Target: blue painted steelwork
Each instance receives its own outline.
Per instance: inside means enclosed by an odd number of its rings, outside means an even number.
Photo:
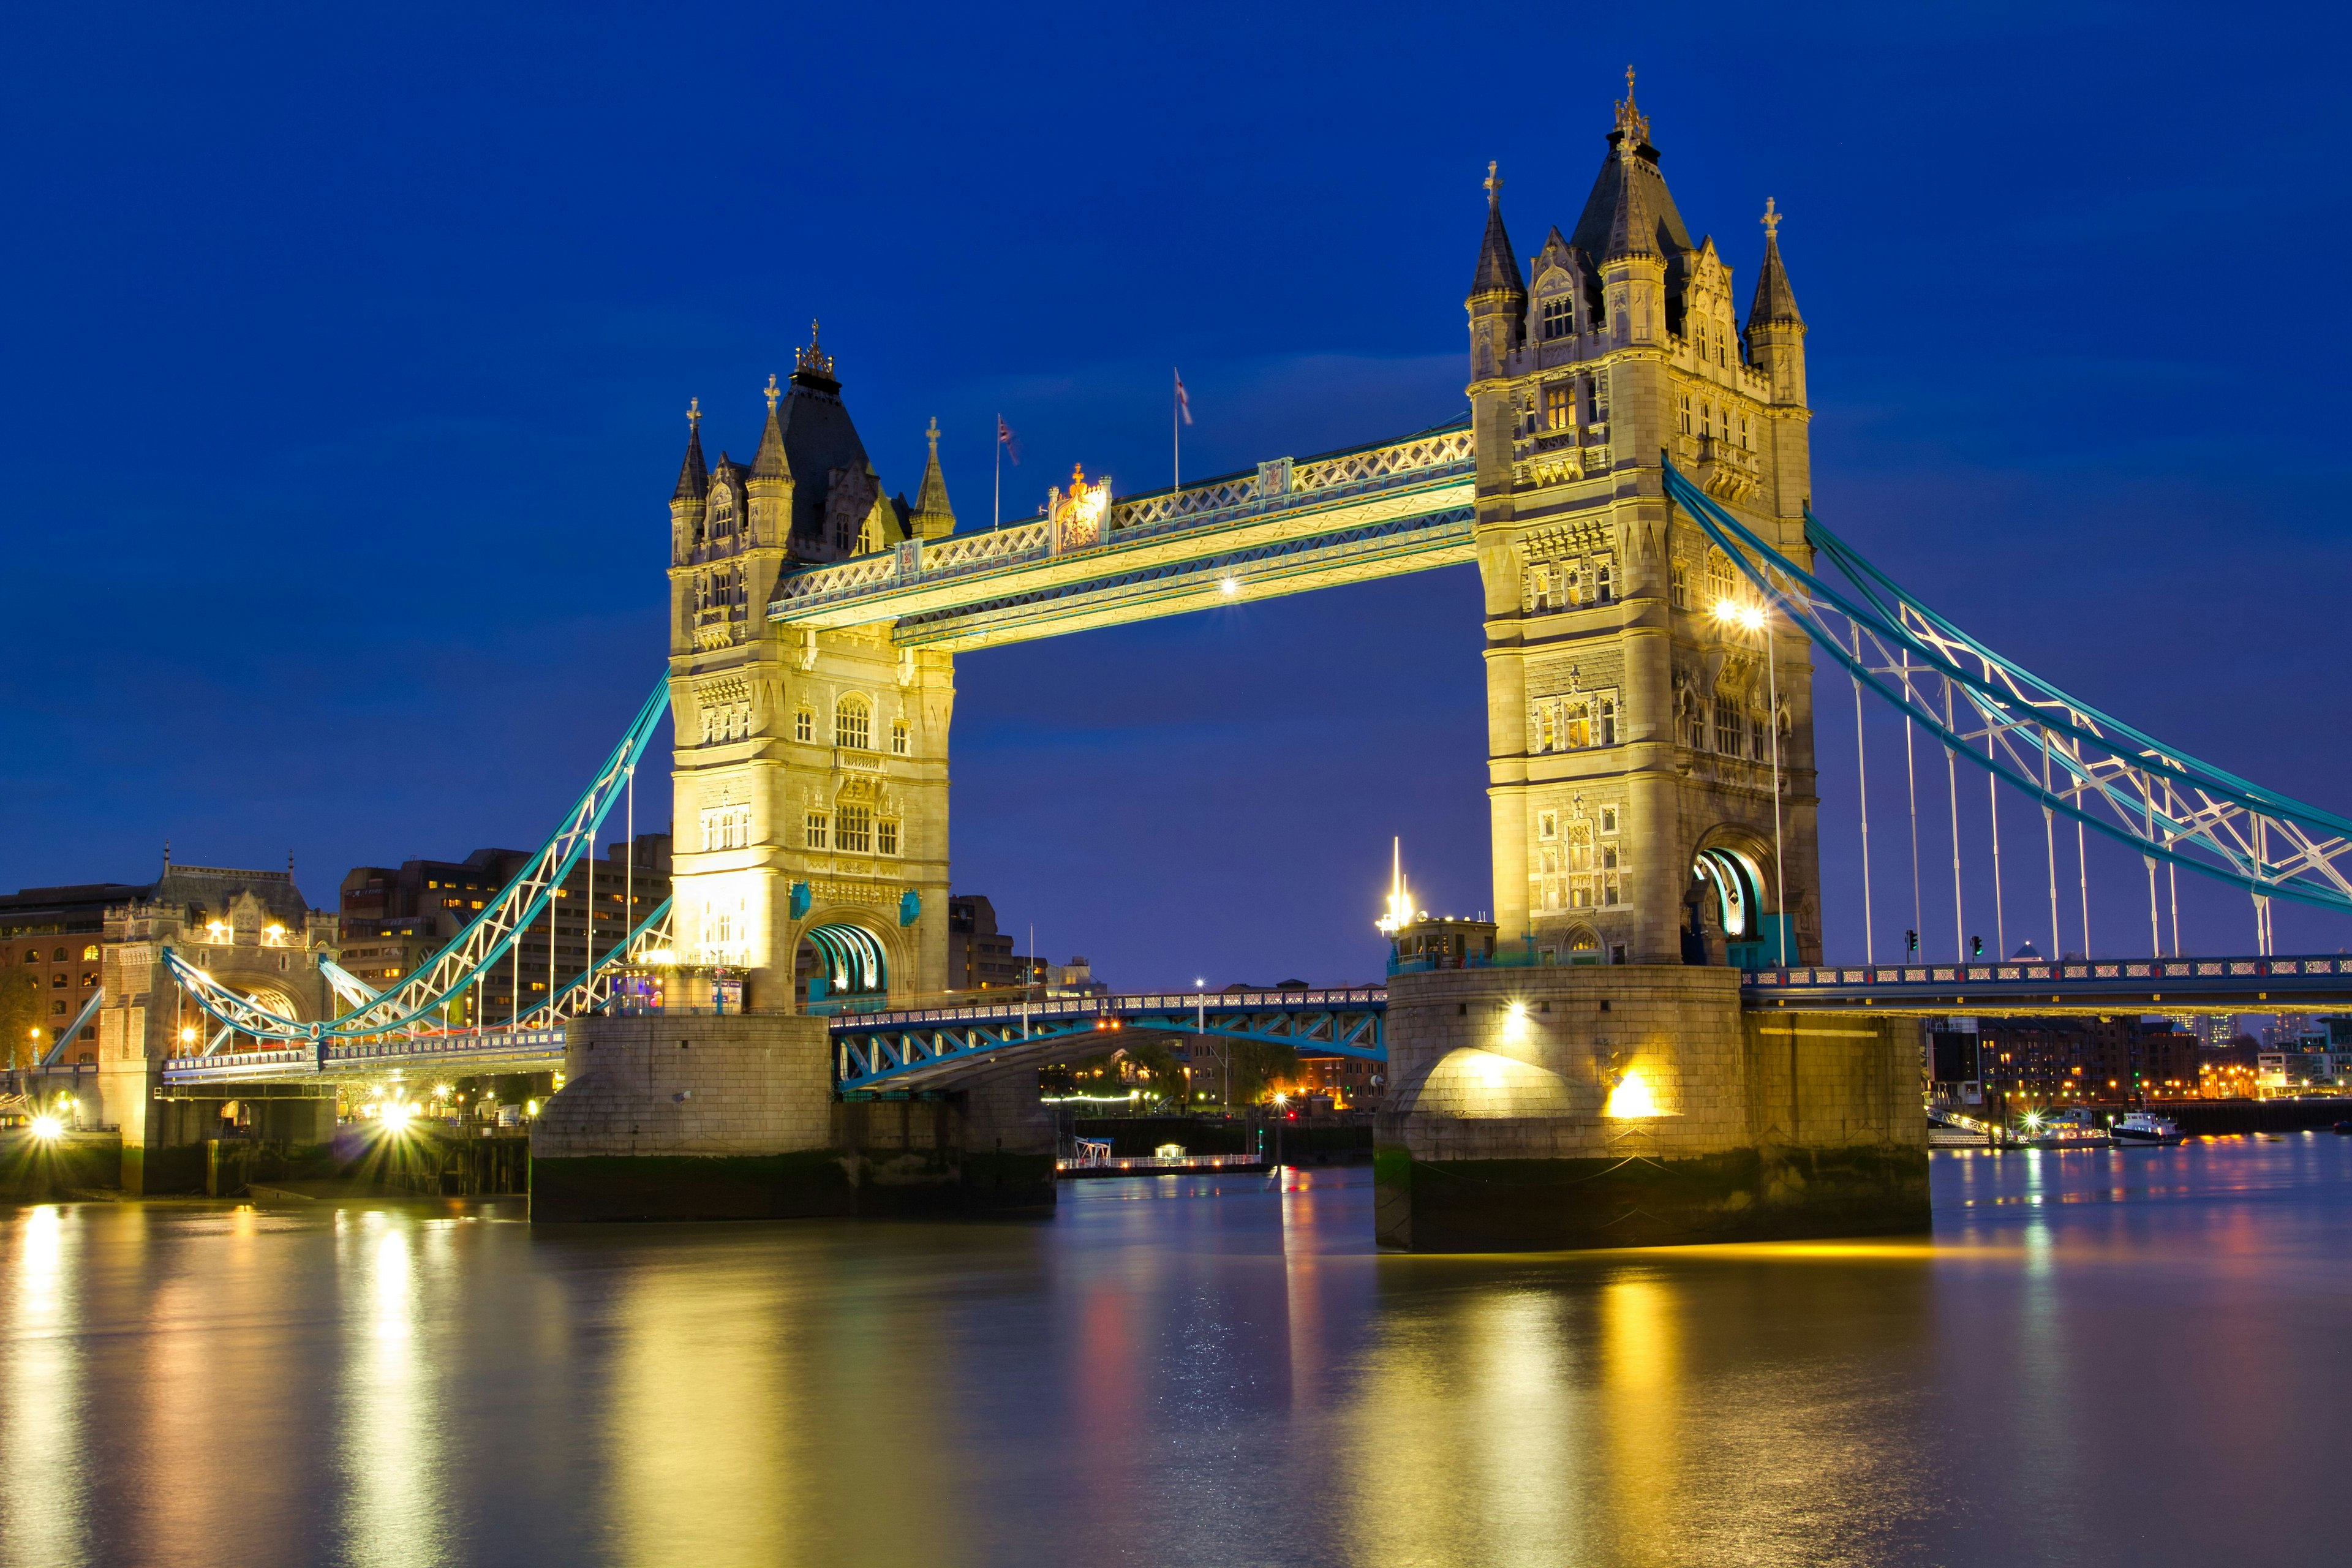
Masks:
[[[862,928],[849,923],[824,923],[811,929],[803,934],[818,952],[827,987],[826,994],[885,993],[887,987],[887,956],[877,937]]]
[[[1851,1007],[1903,1013],[2028,1015],[2077,1011],[2227,1011],[2255,1007],[2295,1009],[2352,1004],[2352,955],[2043,963],[1822,966],[1755,969],[1742,973],[1742,1003],[1750,1009]]]
[[[424,1019],[506,955],[521,931],[541,915],[625,793],[636,764],[667,710],[668,681],[666,673],[656,684],[623,738],[560,826],[486,910],[398,987],[324,1022],[308,1023],[277,1015],[218,983],[168,947],[163,952],[166,970],[212,1018],[258,1039],[307,1042],[314,1048],[407,1028]]]
[[[215,1055],[217,1037],[203,1055],[166,1058],[161,1075],[166,1084],[222,1080],[245,1076],[269,1078],[299,1077],[361,1066],[425,1066],[454,1060],[498,1058],[549,1068],[562,1066],[564,1021],[604,1008],[612,999],[614,979],[637,954],[669,945],[673,900],[666,899],[590,973],[575,977],[550,999],[523,1016],[518,1026],[469,1029],[393,1032],[374,1039],[309,1042],[292,1049]]]
[[[68,1026],[56,1034],[50,1048],[39,1058],[37,1065],[45,1068],[53,1064],[68,1042],[75,1038],[95,1016],[103,1003],[105,994],[102,987],[94,992]]]
[[[1360,987],[1218,994],[1156,993],[926,1009],[845,1016],[832,1024],[837,1086],[845,1090],[932,1081],[974,1066],[1036,1062],[1073,1052],[1113,1049],[1126,1029],[1286,1045],[1306,1053],[1385,1060],[1385,988]]]
[[[2112,718],[1980,644],[1926,606],[1807,514],[1806,542],[1846,578],[1851,591],[1842,591],[1760,538],[1666,461],[1667,495],[1695,519],[1760,593],[1850,672],[1956,754],[2034,799],[2154,860],[2161,859],[2244,888],[2259,900],[2277,896],[2332,909],[2352,910],[2352,820],[2252,784]]]

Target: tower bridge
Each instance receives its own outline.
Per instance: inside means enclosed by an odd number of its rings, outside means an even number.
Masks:
[[[771,376],[752,459],[707,458],[698,402],[669,505],[668,666],[625,736],[537,857],[439,956],[394,987],[314,1015],[237,990],[169,947],[159,969],[220,1025],[269,1047],[225,1060],[151,1050],[118,1065],[136,1089],[479,1061],[563,1065],[569,1079],[533,1133],[541,1214],[799,1212],[839,1199],[791,1160],[830,1150],[859,1183],[909,1161],[966,1194],[1051,1193],[1034,1067],[1110,1024],[1386,1055],[1391,1091],[1380,1127],[1382,1237],[1411,1246],[1557,1246],[1912,1226],[1926,1215],[1916,1020],[1943,1013],[2334,1003],[2352,989],[2343,963],[2276,957],[2121,962],[1830,967],[1822,952],[1813,700],[1820,657],[1947,756],[2042,816],[2055,927],[2059,822],[2126,846],[2147,862],[2153,936],[2158,870],[2189,869],[2252,899],[2263,951],[2273,899],[2352,910],[2352,823],[2194,759],[2003,658],[1897,584],[1812,514],[1804,327],[1767,200],[1758,271],[1743,316],[1725,248],[1685,225],[1629,85],[1582,212],[1520,264],[1493,166],[1467,299],[1467,414],[1413,434],[1126,497],[1076,469],[1034,521],[960,529],[932,431],[916,500],[886,495],[814,330],[786,382]],[[943,1005],[955,659],[1007,643],[1465,563],[1481,574],[1495,958],[1450,971],[1395,973],[1387,987],[1233,999],[1150,994],[1045,1009]],[[672,719],[673,898],[567,990],[497,1028],[436,1032],[432,1015],[499,963],[633,791],[642,755],[662,717]],[[841,1091],[893,1085],[943,1088],[960,1109],[878,1154]],[[714,1161],[691,1200],[645,1197],[646,1155]]]

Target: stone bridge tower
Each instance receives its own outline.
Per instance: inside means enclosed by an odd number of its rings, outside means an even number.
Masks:
[[[1485,585],[1495,905],[1502,941],[1525,937],[1560,962],[1725,962],[1728,942],[1754,943],[1737,957],[1777,951],[1778,888],[1785,882],[1790,962],[1817,959],[1820,931],[1810,651],[1804,636],[1775,618],[1776,633],[1725,622],[1716,606],[1754,605],[1751,585],[1664,496],[1661,453],[1789,557],[1808,562],[1802,522],[1810,489],[1803,332],[1767,204],[1763,260],[1743,329],[1736,315],[1732,272],[1710,237],[1693,243],[1666,185],[1629,76],[1601,168],[1570,236],[1552,228],[1524,275],[1504,227],[1499,182],[1490,166],[1488,218],[1467,303],[1476,476],[1478,558]],[[1781,747],[1777,857],[1771,736]]]
[[[916,502],[886,496],[841,397],[833,361],[813,333],[786,386],[769,379],[767,417],[751,464],[705,462],[697,405],[671,508],[671,697],[674,720],[675,945],[681,963],[744,969],[750,1010],[783,1013],[805,1005],[814,978],[827,994],[886,991],[902,998],[943,988],[949,868],[949,733],[954,690],[950,654],[894,648],[887,627],[817,631],[781,628],[766,610],[780,575],[800,563],[835,561],[950,532],[953,524],[932,426],[930,457]]]

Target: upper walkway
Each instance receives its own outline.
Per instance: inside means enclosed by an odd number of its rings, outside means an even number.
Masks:
[[[772,621],[814,629],[893,622],[896,645],[964,650],[1188,612],[1239,598],[1277,595],[1471,562],[1475,447],[1466,417],[1405,437],[1302,459],[1271,458],[1251,470],[1111,500],[1100,537],[1080,537],[1044,519],[901,543],[889,551],[793,572],[781,580],[767,612]]]

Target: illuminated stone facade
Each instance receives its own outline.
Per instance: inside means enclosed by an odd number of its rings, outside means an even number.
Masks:
[[[672,502],[670,693],[676,729],[673,834],[676,950],[682,963],[746,968],[751,1011],[791,1012],[806,999],[804,970],[820,968],[820,952],[878,956],[890,994],[902,998],[944,986],[949,847],[949,733],[953,698],[952,655],[893,647],[887,625],[827,630],[776,626],[765,614],[779,575],[803,563],[834,561],[947,534],[953,525],[932,429],[930,459],[916,502],[887,498],[841,399],[832,357],[812,342],[786,387],[771,379],[767,419],[752,463],[706,462],[696,421]],[[867,989],[873,976],[853,973],[853,989]]]
[[[1648,963],[1726,959],[1726,941],[1770,938],[1784,874],[1792,962],[1817,957],[1820,928],[1809,649],[1802,633],[1780,625],[1771,679],[1760,632],[1724,625],[1714,607],[1754,600],[1748,583],[1664,496],[1661,452],[1760,535],[1802,563],[1810,476],[1802,325],[1780,257],[1769,203],[1761,271],[1743,328],[1735,313],[1733,275],[1710,237],[1693,244],[1666,187],[1629,82],[1598,179],[1570,237],[1553,228],[1524,274],[1503,226],[1499,180],[1489,175],[1489,216],[1468,304],[1480,564],[1486,593],[1495,912],[1505,945],[1522,939],[1559,959]],[[1781,867],[1776,866],[1770,734],[1780,734]]]

